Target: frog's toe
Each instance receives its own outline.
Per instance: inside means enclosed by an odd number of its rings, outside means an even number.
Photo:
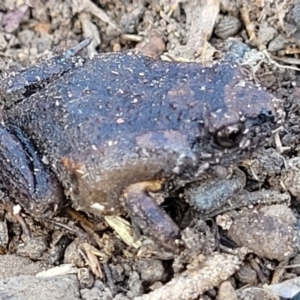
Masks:
[[[159,190],[162,184],[162,181],[146,181],[130,185],[124,192],[125,200],[125,205],[127,210],[130,215],[132,220],[143,232],[159,242],[166,247],[173,249],[178,247],[178,242],[180,238],[180,231],[178,227],[171,218],[157,203],[148,193],[150,191],[154,192]]]

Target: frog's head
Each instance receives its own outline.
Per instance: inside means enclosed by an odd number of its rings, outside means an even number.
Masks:
[[[215,97],[212,102],[205,102],[203,118],[199,121],[200,127],[199,143],[201,151],[200,156],[200,160],[209,162],[210,165],[218,165],[227,166],[238,162],[250,156],[257,148],[268,144],[269,139],[272,135],[273,130],[281,125],[284,117],[284,112],[282,106],[282,101],[277,99],[259,86],[251,82],[246,80],[240,68],[224,64],[216,67],[217,78],[221,81],[220,88],[216,87],[214,91],[216,95],[222,97]]]

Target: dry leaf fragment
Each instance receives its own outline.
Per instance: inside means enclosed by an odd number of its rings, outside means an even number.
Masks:
[[[36,277],[48,277],[62,275],[77,274],[77,270],[79,270],[72,264],[64,264],[60,265],[44,271],[42,271],[36,274]]]
[[[113,228],[124,242],[129,246],[137,249],[141,246],[141,242],[139,241],[135,241],[133,235],[131,228],[130,223],[124,219],[118,216],[105,216],[105,219],[109,226]]]
[[[73,14],[80,13],[84,11],[85,12],[91,13],[93,15],[97,18],[113,27],[113,28],[117,28],[117,26],[112,22],[107,14],[100,8],[95,4],[89,0],[73,0],[72,2]]]
[[[81,253],[90,267],[94,275],[99,278],[103,278],[103,273],[97,257],[97,253],[100,257],[101,254],[102,253],[88,243],[83,243],[81,246],[82,249],[83,247],[84,253]]]

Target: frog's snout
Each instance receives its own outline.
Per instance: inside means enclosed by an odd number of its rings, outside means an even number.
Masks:
[[[275,116],[272,110],[263,109],[261,113],[258,117],[258,120],[262,123],[275,123]]]
[[[273,130],[277,128],[282,125],[285,119],[286,115],[283,105],[283,101],[279,99],[274,98],[273,100],[272,98],[271,104],[269,108],[262,109],[258,119],[259,119],[262,124],[267,123],[275,124]]]
[[[285,119],[286,115],[286,114],[284,110],[283,101],[279,99],[275,98],[273,98],[271,102],[271,109],[268,109],[262,110],[261,117],[264,122],[269,122],[273,123],[278,127],[282,125]]]

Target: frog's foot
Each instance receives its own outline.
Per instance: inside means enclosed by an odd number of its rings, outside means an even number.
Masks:
[[[125,201],[125,205],[133,221],[145,234],[150,236],[168,248],[177,248],[180,235],[180,230],[170,217],[157,203],[149,194],[149,192],[157,192],[162,189],[163,181],[161,180],[155,180],[153,181],[145,181],[129,185],[124,193]]]

